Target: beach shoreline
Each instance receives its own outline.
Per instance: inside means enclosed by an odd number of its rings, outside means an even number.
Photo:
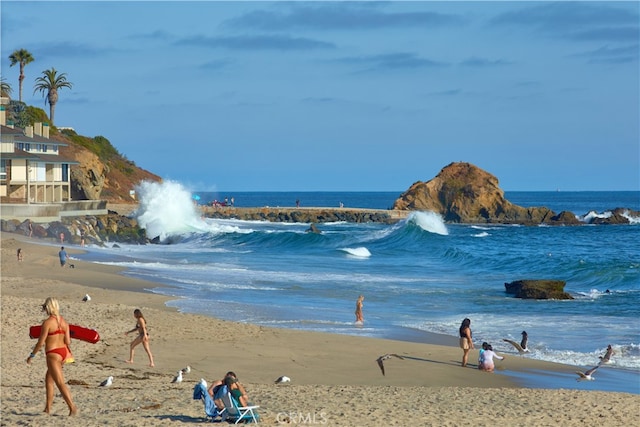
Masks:
[[[121,275],[121,268],[74,260],[75,269],[59,268],[56,244],[34,241],[24,236],[2,233],[2,372],[13,372],[2,376],[2,425],[51,425],[62,416],[64,403],[58,395],[54,404],[55,416],[39,415],[44,403],[43,379],[45,367],[40,354],[30,368],[24,361],[36,342],[27,338],[27,327],[43,321],[39,307],[47,296],[55,296],[60,300],[64,317],[70,322],[93,328],[100,332],[102,340],[95,345],[74,341],[75,363],[65,368],[66,380],[80,381],[87,385],[72,385],[71,390],[81,410],[79,425],[125,425],[133,418],[140,417],[138,425],[165,425],[174,421],[191,422],[204,417],[203,404],[190,398],[193,387],[202,377],[210,382],[230,370],[236,371],[255,404],[259,404],[262,422],[268,425],[306,424],[315,416],[314,422],[326,425],[403,425],[402,419],[414,402],[422,402],[417,425],[478,425],[478,418],[504,423],[527,418],[527,425],[545,425],[558,417],[557,408],[565,408],[565,425],[595,425],[583,410],[594,405],[613,405],[597,423],[610,419],[630,425],[640,422],[640,396],[634,394],[592,391],[586,383],[583,390],[532,389],[526,384],[532,372],[555,373],[572,372],[573,367],[508,355],[504,362],[499,362],[496,375],[460,367],[461,351],[456,346],[272,328],[226,321],[205,316],[181,313],[166,305],[171,298],[153,293],[148,289],[163,286]],[[140,307],[148,320],[156,368],[146,367],[146,354],[139,346],[136,350],[135,364],[127,365],[129,338],[123,335],[134,324],[132,310]],[[470,400],[474,418],[467,424],[458,419],[460,398]],[[406,360],[389,360],[383,377],[374,360],[384,353],[400,353]],[[193,370],[179,386],[169,383],[175,372],[188,364]],[[535,414],[511,404],[518,399],[525,399],[538,408]],[[116,377],[113,388],[107,392],[96,385],[109,375]],[[275,386],[272,382],[282,374],[292,378],[291,385]],[[24,261],[18,262],[15,255],[17,247],[23,248]],[[66,247],[71,257],[83,248]],[[86,292],[93,298],[88,304],[81,301]],[[492,395],[490,408],[485,405],[487,392]],[[472,352],[470,358],[474,365],[477,352]],[[437,412],[425,408],[437,404]],[[29,418],[38,415],[31,424]]]

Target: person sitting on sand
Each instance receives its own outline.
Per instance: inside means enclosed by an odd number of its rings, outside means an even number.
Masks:
[[[224,381],[228,388],[232,396],[239,402],[240,406],[244,407],[249,406],[249,399],[243,386],[239,382],[235,373],[231,372],[225,377]]]
[[[483,370],[484,366],[484,360],[485,362],[484,353],[488,348],[489,344],[485,342],[482,343],[482,347],[479,351],[478,368],[478,369]]]
[[[503,361],[505,357],[498,356],[493,350],[492,346],[489,344],[487,344],[487,348],[483,352],[483,362],[481,370],[488,372],[493,372],[495,367],[494,365],[493,358],[496,358]]]
[[[23,260],[23,252],[21,248],[18,248],[17,251],[17,260],[18,262],[22,262]]]
[[[137,320],[136,326],[132,330],[125,332],[125,336],[132,332],[138,332],[138,336],[131,342],[130,347],[130,356],[128,360],[125,361],[128,363],[133,363],[134,354],[134,350],[136,346],[142,343],[144,348],[148,355],[149,361],[149,367],[155,367],[154,362],[152,354],[149,345],[149,335],[147,329],[146,321],[140,309],[134,309],[134,316]]]

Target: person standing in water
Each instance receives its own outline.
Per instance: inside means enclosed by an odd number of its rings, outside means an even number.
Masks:
[[[460,341],[460,346],[463,350],[462,367],[466,367],[470,350],[474,348],[472,337],[472,333],[470,328],[471,320],[465,317],[459,329]]]
[[[132,332],[138,332],[138,336],[131,342],[130,347],[130,356],[128,360],[125,361],[128,363],[133,363],[134,354],[134,350],[136,346],[142,343],[143,347],[147,353],[149,358],[149,367],[155,367],[152,354],[149,345],[149,335],[147,329],[146,321],[140,309],[134,309],[134,316],[138,321],[133,329],[126,332],[125,335],[127,335]]]
[[[357,300],[356,305],[355,313],[356,319],[356,323],[363,324],[364,320],[363,315],[363,306],[364,296],[360,295]]]

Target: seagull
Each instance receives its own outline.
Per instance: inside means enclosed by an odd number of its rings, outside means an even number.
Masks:
[[[507,339],[503,339],[503,341],[510,343],[511,345],[517,349],[519,354],[521,355],[530,351],[527,347],[528,335],[526,331],[522,331],[522,339],[520,343],[520,344],[512,340]]]
[[[609,344],[607,348],[606,352],[604,356],[599,356],[600,361],[598,365],[604,364],[608,364],[612,363],[611,358],[615,353],[615,352],[610,344]]]
[[[590,369],[583,373],[584,372],[576,371],[576,374],[580,375],[578,379],[577,377],[577,381],[581,381],[586,380],[591,381],[596,379],[591,375],[598,369],[599,365]]]
[[[107,387],[111,386],[114,378],[113,376],[109,376],[108,378],[99,384],[99,386],[103,387]]]
[[[87,294],[86,293],[82,300],[83,302],[87,302],[91,300],[91,297]]]
[[[287,383],[291,381],[292,380],[288,377],[286,376],[282,376],[275,380],[276,385],[277,384],[283,383]]]
[[[187,374],[191,372],[191,367],[189,366],[187,366],[181,370],[182,375],[183,374]]]
[[[383,375],[384,376],[385,375],[385,371],[383,363],[383,361],[388,359],[392,357],[395,357],[403,360],[405,359],[401,356],[396,354],[386,354],[377,358],[376,362],[380,368]]]
[[[173,378],[171,382],[174,383],[178,383],[182,382],[183,378],[182,377],[182,370],[178,371],[177,370],[177,375]]]

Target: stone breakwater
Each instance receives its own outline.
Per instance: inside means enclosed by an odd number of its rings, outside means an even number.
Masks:
[[[383,210],[352,208],[334,208],[312,207],[307,208],[281,207],[257,207],[251,208],[199,206],[204,217],[219,219],[231,219],[278,222],[313,223],[342,222],[363,223],[374,222],[392,224],[408,217],[411,211],[393,210]]]

